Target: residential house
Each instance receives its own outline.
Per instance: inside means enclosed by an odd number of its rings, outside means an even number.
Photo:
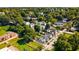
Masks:
[[[71,31],[79,31],[79,28],[77,27],[71,27]]]
[[[0,15],[5,15],[5,12],[0,12]]]
[[[51,38],[55,35],[55,31],[53,30],[48,33],[45,33],[42,37],[36,40],[37,41],[42,44],[48,43],[47,42],[51,39],[53,39]]]
[[[24,24],[29,25],[30,25],[30,22],[28,22],[24,21]]]
[[[63,26],[64,23],[62,22],[57,22],[53,25],[56,26]]]
[[[40,24],[42,29],[45,29],[46,23],[47,22],[42,21],[38,23]]]
[[[63,22],[67,22],[67,20],[69,19],[65,18],[64,17]]]
[[[30,23],[30,26],[33,30],[35,25],[34,23]]]

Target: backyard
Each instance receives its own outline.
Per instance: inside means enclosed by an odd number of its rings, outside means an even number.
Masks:
[[[17,41],[21,39],[14,39],[12,40],[11,41],[10,39],[9,44],[17,48],[22,51],[32,51],[37,50],[41,50],[43,46],[40,44],[36,42],[32,42],[34,41],[24,44],[20,45]]]

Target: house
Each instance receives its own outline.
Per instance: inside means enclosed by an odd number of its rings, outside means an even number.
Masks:
[[[29,12],[30,15],[34,14],[34,12],[30,11]]]
[[[42,29],[45,29],[46,23],[43,21],[38,23],[40,24]]]
[[[78,27],[71,27],[71,31],[78,31],[79,29]]]
[[[39,19],[36,17],[31,17],[31,19],[35,20]]]
[[[64,23],[62,22],[57,22],[53,25],[56,26],[63,26]]]
[[[54,34],[55,36],[55,31],[52,31],[48,33],[45,33],[42,37],[37,39],[36,41],[42,44],[44,44],[48,42],[53,36]]]
[[[28,22],[24,21],[24,24],[29,25],[30,25],[30,22]]]
[[[69,19],[65,18],[64,17],[63,22],[67,22],[67,20]]]
[[[43,12],[39,12],[39,15],[43,15],[44,17],[44,13]]]
[[[5,12],[0,12],[0,15],[5,15]]]
[[[29,16],[25,17],[23,18],[25,19],[31,19],[31,17]]]
[[[40,23],[36,20],[35,19],[35,24],[39,24]]]
[[[46,25],[46,22],[42,21],[38,23],[40,23],[40,25]]]
[[[24,17],[24,19],[33,20],[37,20],[39,18],[32,16],[26,16],[28,17]]]
[[[30,26],[33,30],[35,25],[34,23],[30,23]]]
[[[48,35],[46,33],[45,35],[37,40],[38,42],[43,44],[47,42],[49,39]]]
[[[51,36],[52,38],[51,34],[45,34],[42,38],[38,39],[41,40],[42,43],[46,43],[49,39],[50,41]]]

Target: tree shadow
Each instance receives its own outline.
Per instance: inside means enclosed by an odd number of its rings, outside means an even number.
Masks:
[[[18,40],[17,43],[21,45],[23,45],[32,41],[32,40],[20,39],[22,40]]]
[[[27,43],[28,42],[24,39],[20,39],[22,40],[18,40],[17,43],[21,45],[23,45]]]

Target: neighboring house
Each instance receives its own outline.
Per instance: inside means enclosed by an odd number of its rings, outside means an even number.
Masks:
[[[40,23],[40,25],[46,25],[46,22],[42,21],[38,23]]]
[[[35,19],[35,24],[39,24],[40,23],[36,20]]]
[[[30,23],[30,26],[33,30],[35,25],[34,23]]]
[[[46,34],[41,38],[40,38],[37,40],[38,42],[43,44],[47,42],[49,39],[49,38],[48,34]]]
[[[57,22],[53,25],[56,26],[63,26],[63,22]]]
[[[30,25],[30,22],[28,22],[24,21],[24,24],[29,25]]]
[[[44,13],[43,12],[39,12],[39,15],[43,15],[44,17]]]
[[[53,36],[54,34],[55,36],[55,31],[50,31],[52,32],[47,33],[40,38],[35,41],[37,41],[42,44],[44,44],[48,42]]]
[[[69,19],[65,18],[64,17],[63,22],[67,22],[68,20]]]
[[[36,17],[31,17],[31,19],[35,20],[39,19]]]
[[[24,19],[33,20],[37,20],[38,18],[37,17],[27,16],[28,17],[24,17]]]
[[[31,19],[31,17],[29,16],[27,17],[23,18],[25,19]]]
[[[71,31],[75,31],[79,30],[79,28],[77,27],[71,27]]]
[[[0,15],[5,15],[5,12],[0,12]]]
[[[38,23],[40,24],[42,29],[45,29],[46,23],[43,21]]]
[[[30,11],[29,12],[30,15],[34,14],[34,12]]]

